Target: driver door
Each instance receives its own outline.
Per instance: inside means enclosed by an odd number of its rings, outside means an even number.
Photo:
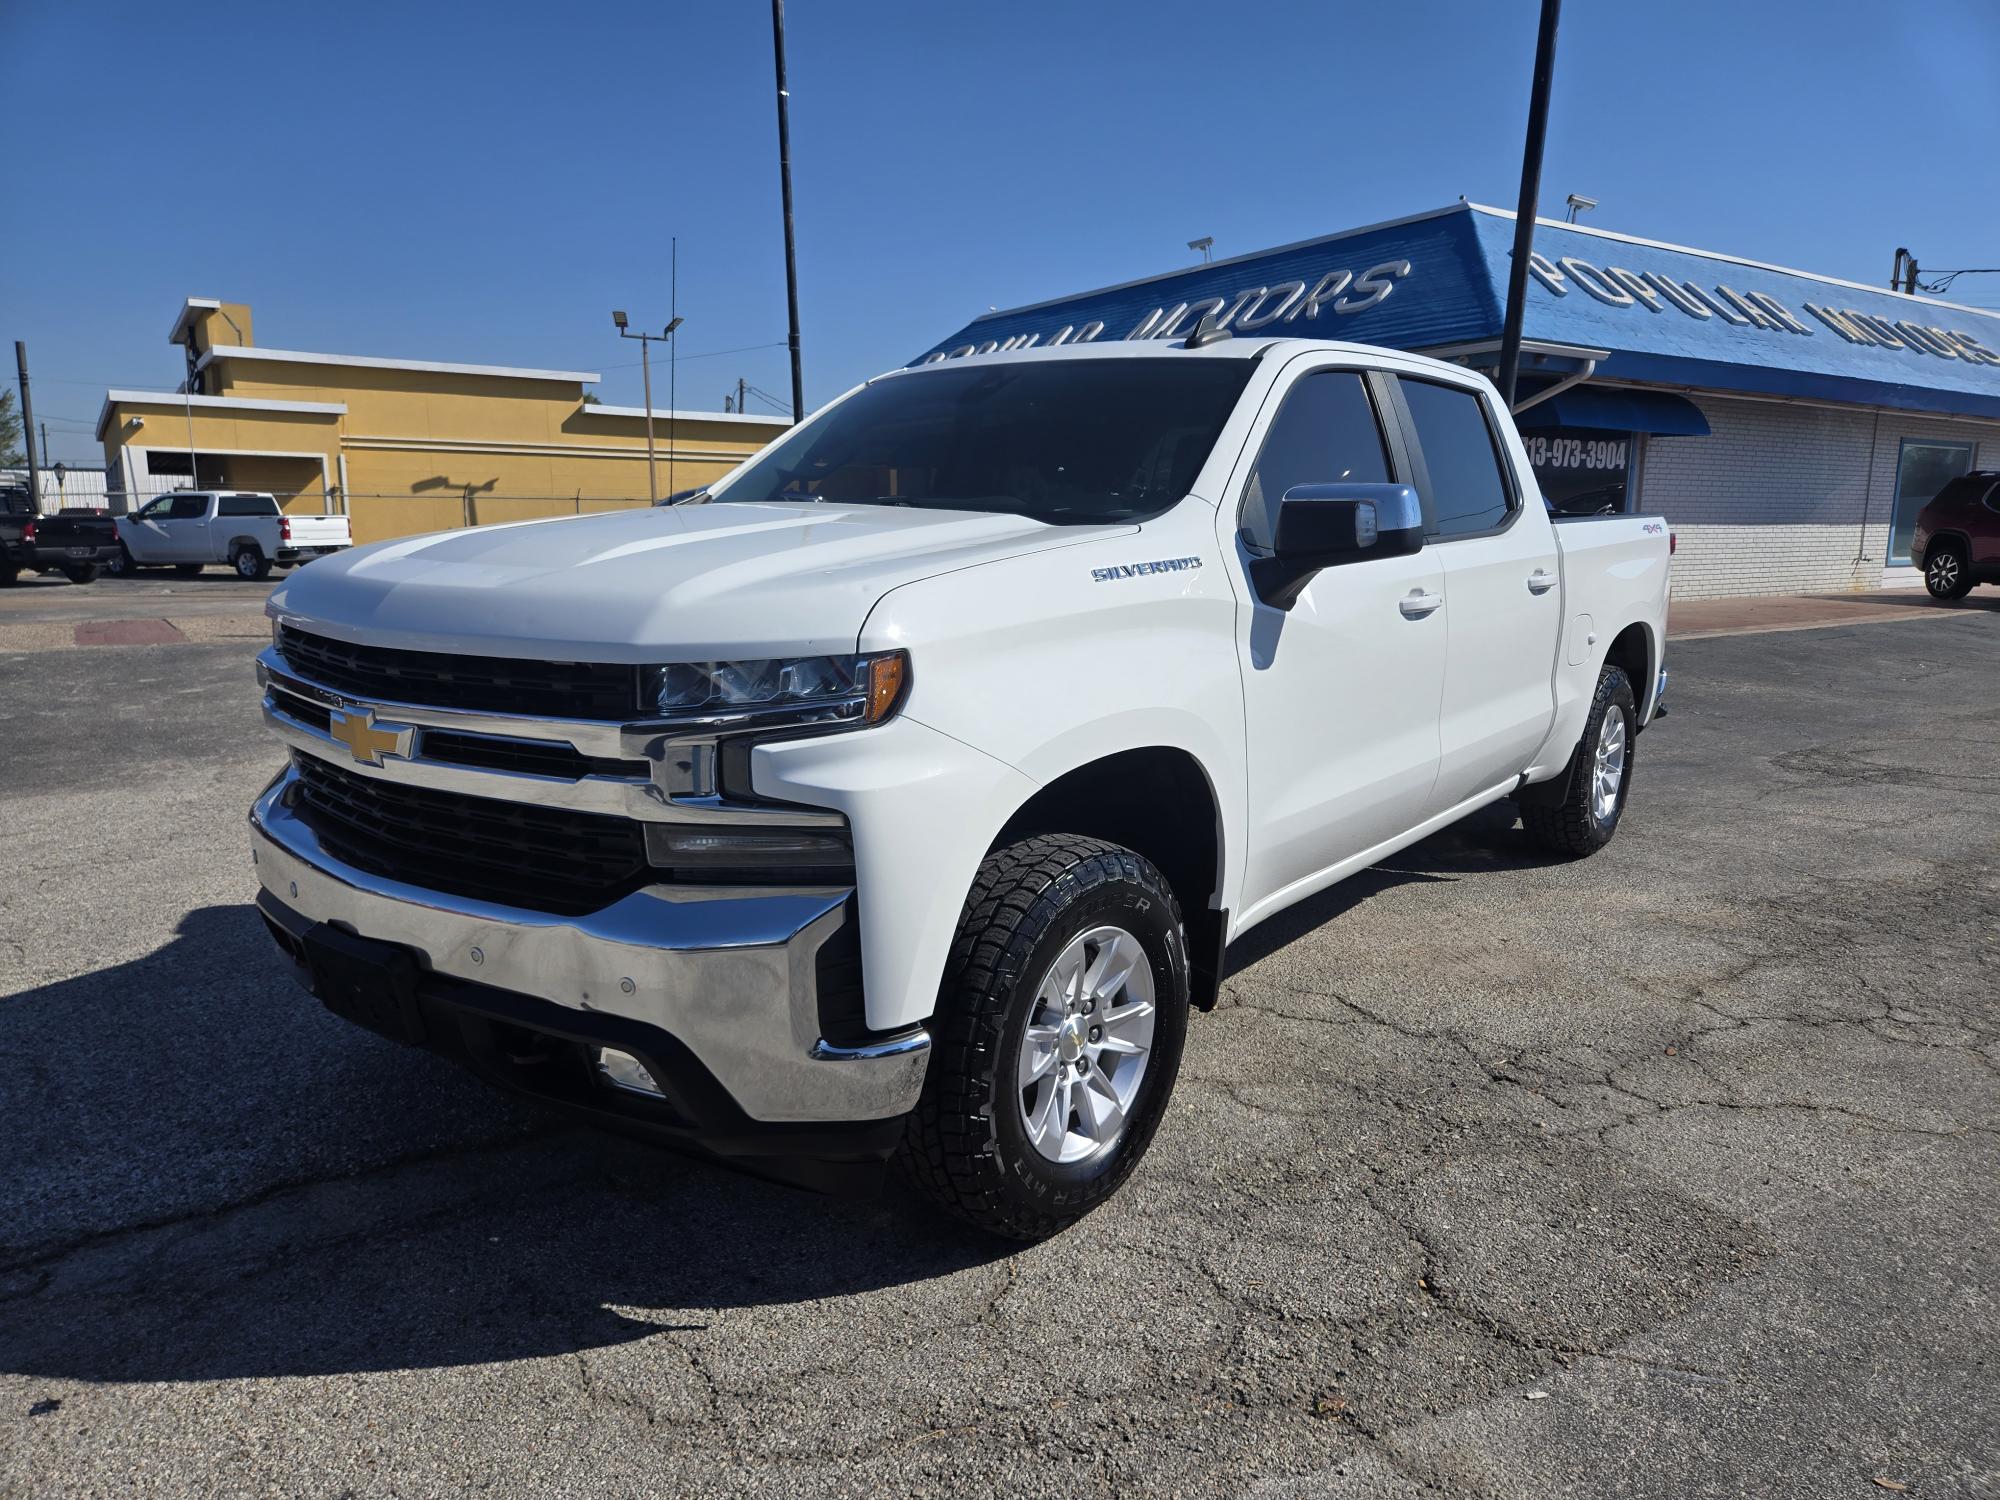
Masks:
[[[120,531],[127,550],[137,562],[167,562],[168,534],[165,527],[177,497],[169,494],[150,501],[129,517]]]
[[[1293,486],[1336,483],[1411,483],[1407,464],[1382,417],[1390,407],[1387,376],[1323,365],[1309,369],[1273,397],[1279,402],[1240,494],[1237,584],[1247,605],[1238,613],[1238,645],[1244,689],[1248,819],[1241,915],[1247,922],[1328,882],[1332,868],[1420,824],[1429,814],[1440,758],[1440,705],[1446,666],[1445,579],[1442,563],[1427,551],[1329,567],[1313,577],[1288,611],[1259,600],[1244,563],[1272,550],[1280,498]]]
[[[180,494],[172,497],[171,506],[158,528],[161,538],[158,556],[160,561],[178,563],[205,562],[211,560],[209,516],[212,497],[206,494]]]

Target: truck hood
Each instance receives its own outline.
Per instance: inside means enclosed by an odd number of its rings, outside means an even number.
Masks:
[[[894,507],[759,503],[669,507],[478,528],[372,544],[308,564],[271,596],[270,613],[340,639],[421,649],[551,660],[639,661],[769,657],[853,651],[866,614],[885,593],[904,584],[989,561],[1134,530],[1132,526],[1058,527],[1017,516]]]

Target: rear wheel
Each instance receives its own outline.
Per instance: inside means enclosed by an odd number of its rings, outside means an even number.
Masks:
[[[1623,813],[1633,770],[1633,743],[1637,728],[1636,699],[1624,670],[1610,664],[1603,668],[1559,801],[1521,800],[1520,809],[1524,828],[1532,840],[1551,852],[1577,857],[1587,856],[1611,841]]]
[[[203,570],[203,564],[197,563],[184,563],[175,566],[175,571],[178,576],[185,577],[193,577],[199,575]]]
[[[1188,1018],[1189,969],[1179,910],[1163,875],[1140,855],[1101,840],[1052,833],[995,850],[983,863],[961,917],[934,1026],[935,1047],[922,1098],[911,1120],[902,1158],[907,1177],[946,1212],[991,1233],[1024,1241],[1047,1237],[1078,1219],[1122,1184],[1149,1146],[1177,1077]]]
[[[268,577],[272,569],[272,562],[255,546],[243,546],[232,555],[231,562],[238,577],[247,580],[260,580]]]
[[[11,586],[17,582],[19,571],[19,565],[10,560],[0,559],[0,587]]]
[[[67,566],[61,570],[73,584],[88,584],[93,582],[99,577],[101,570],[100,566],[95,564]]]
[[[1973,586],[1967,559],[1961,544],[1945,539],[1932,545],[1925,562],[1925,585],[1932,597],[1946,602],[1962,598]]]

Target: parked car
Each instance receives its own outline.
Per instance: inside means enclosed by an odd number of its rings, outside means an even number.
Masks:
[[[86,510],[65,510],[55,515],[39,514],[29,491],[23,486],[0,487],[0,586],[13,584],[21,571],[60,572],[78,585],[94,581],[106,561],[118,554],[118,537],[111,517]]]
[[[1947,601],[1959,599],[1978,583],[2000,583],[2000,470],[1973,471],[1949,481],[1918,513],[1912,534],[1911,557],[1923,569],[1926,588],[1934,598]]]
[[[1211,336],[1191,347],[1130,342],[974,356],[869,381],[682,505],[363,547],[287,579],[268,603],[276,639],[258,660],[265,719],[291,753],[250,816],[261,912],[293,969],[336,1015],[460,1059],[493,1081],[740,1162],[824,1184],[892,1155],[943,1209],[1004,1237],[1052,1234],[1115,1190],[1147,1149],[1174,1085],[1191,1012],[1216,1003],[1226,943],[1308,896],[1487,805],[1513,797],[1530,840],[1560,857],[1586,856],[1612,839],[1628,801],[1636,739],[1659,696],[1670,557],[1665,523],[1646,515],[1550,521],[1517,431],[1489,381],[1462,367],[1381,348]]]
[[[182,491],[159,496],[130,516],[118,518],[117,529],[124,550],[115,570],[122,573],[134,567],[172,565],[185,576],[197,575],[206,564],[227,563],[243,579],[267,578],[274,564],[287,567],[348,548],[351,542],[348,517],[334,514],[286,514],[270,493],[233,491]]]

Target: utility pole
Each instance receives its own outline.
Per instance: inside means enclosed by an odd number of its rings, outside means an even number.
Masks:
[[[1916,291],[1918,265],[1908,248],[1899,247],[1895,250],[1890,289],[1912,293]]]
[[[747,381],[740,376],[737,385],[736,402],[735,411],[740,414],[746,411],[747,391]]]
[[[41,437],[40,454],[43,463],[53,466],[52,451],[46,428],[46,421],[39,424]]]
[[[29,375],[24,342],[17,340],[15,344],[22,419],[23,440],[29,472],[29,490],[36,511],[40,512],[39,461],[35,440],[35,424],[32,410]]]
[[[1519,199],[1497,380],[1502,402],[1511,410],[1514,402],[1524,317],[1529,258],[1532,250],[1561,0],[1542,0]]]
[[[778,125],[789,328],[788,336],[792,393],[792,420],[795,425],[803,417],[803,397],[792,184],[790,164],[788,94],[785,48],[784,0],[772,0]]]

